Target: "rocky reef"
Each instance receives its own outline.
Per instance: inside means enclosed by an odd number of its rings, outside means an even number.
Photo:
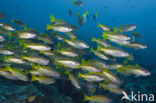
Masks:
[[[71,97],[65,95],[61,93],[59,93],[58,89],[53,85],[46,86],[42,84],[38,84],[37,82],[37,87],[35,83],[26,83],[19,81],[14,81],[6,79],[2,77],[1,76],[0,85],[0,103],[29,103],[31,102],[27,100],[29,99],[28,98],[34,95],[37,97],[30,103],[73,103],[74,103]]]

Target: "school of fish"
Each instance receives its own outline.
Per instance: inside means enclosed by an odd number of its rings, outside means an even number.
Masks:
[[[78,27],[72,24],[70,24],[66,21],[61,19],[56,19],[54,15],[50,14],[50,23],[46,25],[47,33],[40,33],[36,30],[27,28],[27,24],[19,20],[12,19],[10,23],[1,22],[7,18],[6,14],[0,13],[0,43],[1,41],[0,48],[0,75],[8,79],[15,80],[20,80],[24,82],[32,82],[36,81],[42,84],[51,85],[49,84],[54,84],[57,80],[65,78],[69,80],[74,87],[78,89],[82,89],[82,85],[87,87],[89,91],[92,91],[92,95],[84,94],[84,101],[89,101],[99,103],[110,103],[112,99],[103,95],[93,95],[96,91],[95,84],[98,88],[102,88],[107,91],[117,94],[122,94],[123,90],[120,86],[124,83],[116,74],[117,72],[123,75],[148,76],[152,74],[147,70],[137,64],[135,65],[129,65],[128,62],[134,60],[135,58],[132,54],[128,52],[126,48],[130,48],[135,50],[146,49],[147,47],[146,45],[136,42],[135,38],[139,38],[142,36],[137,32],[135,32],[136,24],[131,24],[121,25],[120,27],[116,27],[112,28],[102,24],[103,23],[97,23],[97,27],[101,29],[102,33],[101,37],[97,38],[93,37],[91,41],[97,44],[96,48],[94,48],[83,41],[78,39],[74,31],[79,31]],[[82,16],[78,13],[74,13],[77,17],[79,25],[81,26],[85,23],[89,16],[89,12],[87,10]],[[82,6],[84,5],[82,1],[76,0],[71,2],[76,6]],[[85,59],[84,56],[89,54],[87,53],[91,53],[93,55],[93,59]],[[93,20],[97,21],[97,11],[93,16]],[[69,15],[73,16],[71,9],[69,9]],[[119,57],[123,62],[118,63]]]

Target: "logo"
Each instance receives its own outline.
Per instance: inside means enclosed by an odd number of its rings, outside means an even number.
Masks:
[[[153,103],[155,99],[153,98],[155,98],[154,94],[141,94],[140,92],[136,93],[135,94],[132,90],[131,93],[131,95],[127,95],[127,94],[124,90],[123,92],[123,98],[122,96],[121,101],[126,100],[132,101],[133,103],[133,101],[136,102],[143,102],[144,101],[149,102],[147,101],[152,102],[153,100]]]

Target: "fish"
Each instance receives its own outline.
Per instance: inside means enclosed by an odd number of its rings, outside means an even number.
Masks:
[[[100,69],[92,65],[87,64],[85,63],[81,63],[81,65],[75,67],[78,68],[82,68],[80,69],[85,70],[89,72],[100,72]]]
[[[97,39],[93,37],[92,40],[93,41],[97,42],[99,44],[101,44],[99,45],[106,47],[111,45],[109,44],[104,40],[102,39]]]
[[[27,69],[26,73],[31,73],[29,74],[39,76],[43,76],[45,75],[41,72],[34,69],[28,71]]]
[[[0,19],[6,19],[8,17],[6,15],[1,12],[0,13]]]
[[[13,36],[17,36],[18,38],[25,39],[31,39],[37,37],[38,34],[30,30],[21,30],[17,31],[14,33],[9,34],[13,37]]]
[[[33,95],[28,97],[28,102],[32,102],[36,99],[37,95]]]
[[[52,14],[50,14],[50,22],[53,23],[55,22],[55,16]]]
[[[97,67],[100,68],[100,67],[104,68],[108,68],[110,66],[106,63],[98,60],[89,60],[88,63]]]
[[[1,27],[6,30],[9,31],[15,31],[15,28],[9,24],[5,23],[2,23],[0,27]]]
[[[68,11],[70,16],[73,16],[73,14],[70,8]]]
[[[123,92],[124,91],[120,88],[110,88],[112,89],[107,89],[111,92],[117,94],[122,94]]]
[[[128,40],[121,40],[113,38],[108,38],[110,41],[116,43],[120,45],[125,45],[130,44],[130,41]]]
[[[61,19],[56,19],[54,15],[52,13],[50,16],[50,22],[53,24],[62,25],[66,25],[69,24],[65,21]]]
[[[80,30],[76,25],[70,24],[70,25],[74,32],[75,31],[79,31]]]
[[[57,33],[52,33],[49,35],[51,35],[58,40],[64,40],[64,37],[63,37]]]
[[[122,67],[123,65],[116,63],[112,63],[111,65],[110,63],[108,69],[118,69]]]
[[[129,65],[124,67],[123,65],[118,71],[121,72],[119,71],[124,72],[126,72],[128,74],[133,74],[137,76],[147,76],[152,75],[150,74],[152,73],[147,70],[139,66]]]
[[[99,87],[104,87],[102,88],[109,89],[107,88],[112,89],[119,88],[119,86],[113,83],[99,83]]]
[[[57,56],[54,52],[50,51],[41,51],[38,53],[43,54],[46,56],[51,57],[56,57]]]
[[[68,32],[64,34],[66,35],[71,39],[76,39],[76,35],[72,32]]]
[[[85,23],[87,19],[89,14],[89,13],[87,9],[85,13],[83,13],[82,17],[83,19],[83,23]]]
[[[81,17],[79,13],[74,14],[77,16],[78,22],[80,26],[82,26],[84,22],[84,18],[82,16]]]
[[[69,79],[74,86],[79,89],[81,88],[81,87],[78,80],[76,76],[71,73],[69,75]]]
[[[9,72],[4,69],[6,68],[0,68],[0,75],[8,79],[14,80],[18,80],[16,77]]]
[[[38,40],[43,41],[45,43],[49,44],[53,44],[54,42],[50,37],[48,34],[43,33],[42,32],[40,36],[38,36]]]
[[[64,32],[69,32],[73,31],[73,30],[70,25],[59,24],[55,24],[51,25],[47,24],[47,30],[52,29],[55,31]]]
[[[122,84],[124,82],[122,81],[119,79],[117,79],[119,78],[112,73],[112,72],[105,70],[103,72],[102,70],[102,75],[108,79],[112,82],[116,84]]]
[[[136,25],[134,24],[125,24],[127,25],[122,25],[118,28],[116,28],[117,30],[115,31],[126,32],[133,31],[136,27]]]
[[[83,42],[84,41],[76,40],[77,39],[72,40],[64,39],[65,42],[70,45],[78,49],[88,49],[89,47],[89,45]]]
[[[123,41],[124,40],[130,40],[131,38],[126,35],[120,33],[116,33],[112,32],[114,33],[109,33],[103,32],[103,38],[108,39],[110,38]]]
[[[0,23],[0,26],[4,25],[2,24],[4,23]]]
[[[49,61],[49,60],[39,56],[23,56],[25,55],[21,56],[21,59],[23,59],[33,63],[41,64],[42,65],[48,65]]]
[[[29,79],[25,73],[17,69],[13,68],[12,68],[9,66],[8,65],[5,69],[8,71],[14,76],[18,79],[26,82],[27,81],[29,81]]]
[[[39,75],[52,77],[56,78],[60,78],[60,74],[53,69],[49,67],[42,66],[38,65],[32,65],[32,69],[33,68],[40,73]]]
[[[79,65],[80,65],[80,63],[74,60],[66,59],[56,59],[55,58],[54,63],[58,64],[57,63],[66,67],[74,68]]]
[[[142,37],[140,33],[138,32],[132,32],[131,35],[137,38],[141,38]]]
[[[20,20],[18,20],[12,19],[11,23],[13,23],[17,25],[19,27],[23,27],[27,25],[25,24]]]
[[[126,57],[130,55],[130,54],[124,51],[117,48],[111,47],[105,47],[103,48],[100,46],[99,45],[97,50],[99,51],[103,51],[105,53],[115,57]]]
[[[79,0],[73,0],[72,3],[73,4],[76,6],[83,6],[83,2]]]
[[[55,19],[54,24],[57,25],[69,25],[67,22],[61,19]]]
[[[9,34],[10,36],[10,31],[9,31],[3,27],[2,26],[1,24],[0,29],[0,34],[3,34],[8,36]]]
[[[99,87],[103,87],[104,89],[116,94],[122,94],[123,90],[117,85],[112,83],[101,83],[100,82]]]
[[[70,57],[78,57],[78,54],[75,52],[69,49],[60,49],[59,51],[59,49],[56,51],[62,55]]]
[[[104,60],[109,60],[109,58],[105,55],[104,54],[97,51],[92,48],[91,49],[90,51],[92,52],[98,57]]]
[[[111,28],[105,25],[103,25],[100,23],[98,23],[97,27],[103,28],[101,29],[106,32],[111,32],[113,30]]]
[[[14,53],[14,52],[9,50],[0,48],[0,54],[7,55],[13,55]]]
[[[38,81],[39,83],[49,85],[55,83],[55,79],[43,76],[40,76],[38,77],[34,75],[32,75],[31,81]]]
[[[4,57],[4,61],[7,62],[20,64],[25,64],[26,62],[21,59],[11,56],[7,57]]]
[[[6,41],[5,40],[5,38],[4,37],[0,35],[0,42]]]
[[[90,73],[86,74],[81,74],[79,71],[78,76],[79,78],[83,78],[87,81],[92,82],[99,82],[104,80],[104,78],[102,76]]]
[[[96,11],[93,15],[93,20],[95,20],[96,22],[98,14]]]
[[[84,95],[84,101],[88,101],[88,100],[92,102],[101,103],[110,103],[111,101],[112,100],[102,95],[95,95],[88,97],[90,96]]]
[[[128,44],[123,45],[128,48],[133,48],[137,50],[142,49],[146,49],[147,47],[147,46],[137,42],[132,42]]]
[[[50,46],[41,44],[31,43],[30,44],[24,43],[23,45],[24,49],[29,48],[33,50],[43,51],[47,51],[51,50],[51,47]]]
[[[74,42],[76,43],[75,47],[81,49],[88,49],[89,47],[90,46],[86,43],[82,41],[78,40],[75,39]]]

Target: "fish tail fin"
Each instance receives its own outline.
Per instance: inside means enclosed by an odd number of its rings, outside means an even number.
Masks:
[[[87,9],[85,13],[87,16],[89,13]]]
[[[90,51],[93,52],[94,52],[94,49],[92,47]]]
[[[76,68],[80,68],[80,65],[76,66],[74,67]]]
[[[116,72],[121,72],[125,70],[124,68],[126,67],[122,66],[116,70],[118,71]]]
[[[9,32],[9,38],[10,40],[13,36],[13,33],[11,32]]]
[[[98,45],[97,47],[97,51],[101,51],[102,47]]]
[[[106,31],[105,33],[104,31],[102,37],[105,39],[107,39]]]
[[[11,69],[10,65],[7,65],[5,69],[5,70],[10,71]]]
[[[47,32],[50,28],[51,30],[51,25],[47,24],[46,27]]]
[[[86,64],[86,62],[83,58],[81,61],[81,64]]]
[[[100,23],[98,23],[97,27],[101,27],[103,25]]]
[[[84,96],[84,101],[90,100],[89,99],[89,97],[86,93]]]
[[[61,43],[58,43],[57,46],[58,49],[60,49],[61,45]]]
[[[7,60],[7,56],[5,55],[0,57],[3,59],[3,61]]]
[[[66,42],[66,39],[64,37],[62,41],[65,42]]]
[[[76,16],[80,16],[80,14],[79,13],[75,13]]]
[[[11,23],[14,23],[14,19],[12,17]]]
[[[37,67],[38,66],[34,64],[33,63],[32,68],[36,69]]]
[[[79,79],[80,77],[81,79],[82,75],[79,71],[78,76]]]
[[[30,74],[30,70],[25,70],[25,74]]]
[[[102,86],[102,83],[99,83],[99,88],[103,87]]]
[[[60,53],[61,49],[60,51],[60,43],[58,43],[57,46],[56,52],[59,53]]]
[[[115,32],[119,31],[118,30],[118,28],[114,27],[113,30]]]
[[[96,37],[95,39],[93,36],[91,41],[96,41]]]
[[[22,54],[21,59],[25,59],[26,57],[27,56],[23,55]]]
[[[23,44],[24,43],[20,40],[18,40],[18,41],[20,48]]]
[[[57,59],[54,59],[54,64],[58,64]]]
[[[72,4],[76,3],[74,2],[76,1],[72,0]]]
[[[24,26],[25,28],[27,25],[27,23],[25,23]]]
[[[30,81],[33,82],[31,81],[36,81],[37,79],[38,78],[34,75],[32,75],[32,77]]]
[[[24,51],[27,47],[27,44],[25,42],[23,45],[23,46]]]
[[[98,12],[96,12],[95,14],[96,18],[98,16]]]
[[[27,26],[25,24],[24,29],[24,30],[28,30]]]
[[[67,70],[63,73],[68,74],[70,74],[70,72],[71,71]]]
[[[99,66],[100,71],[103,71],[104,70],[102,65]]]
[[[52,24],[55,20],[55,16],[51,14],[50,17],[50,21]]]

